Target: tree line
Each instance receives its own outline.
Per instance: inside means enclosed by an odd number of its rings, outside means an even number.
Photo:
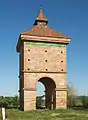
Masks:
[[[18,108],[19,104],[19,99],[17,95],[16,95],[12,97],[6,97],[0,96],[0,106],[1,108],[2,104],[5,104],[6,108]]]
[[[68,85],[67,90],[67,104],[68,108],[88,108],[88,96],[86,95],[78,96],[76,93],[76,91],[73,86]],[[16,95],[12,97],[6,97],[0,96],[0,108],[3,102],[4,103],[5,103],[7,108],[18,108],[19,106],[19,97]],[[37,98],[36,96],[36,103],[37,107],[36,105],[37,108],[41,108],[41,103],[44,107],[43,101],[44,102],[46,101],[44,100],[45,101],[42,100],[42,96],[38,96]]]
[[[67,91],[67,106],[70,108],[85,108],[83,109],[88,108],[88,95],[82,95],[78,96],[76,93],[76,91],[73,86],[74,85],[70,85],[66,88],[68,88]]]

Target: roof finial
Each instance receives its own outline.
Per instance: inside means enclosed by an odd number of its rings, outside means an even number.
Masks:
[[[42,9],[42,5],[40,5],[40,11],[44,11]]]
[[[40,6],[40,11],[42,11],[42,6]]]
[[[46,25],[48,23],[48,19],[44,16],[42,8],[42,7],[41,5],[40,10],[38,14],[38,17],[36,19],[34,23],[34,25],[42,24]]]

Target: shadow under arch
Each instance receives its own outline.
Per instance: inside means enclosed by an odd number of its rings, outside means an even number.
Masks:
[[[45,87],[45,108],[48,109],[55,109],[56,107],[56,90],[55,92],[56,85],[53,79],[49,77],[43,77],[39,79],[38,82],[41,82]]]

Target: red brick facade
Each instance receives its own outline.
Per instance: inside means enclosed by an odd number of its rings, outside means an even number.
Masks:
[[[42,11],[40,11],[39,16],[36,18],[35,23],[36,26],[30,30],[25,32],[20,35],[17,45],[17,50],[20,54],[20,73],[19,77],[20,83],[20,105],[22,110],[35,110],[36,108],[36,85],[38,81],[42,82],[44,84],[46,91],[45,93],[46,97],[46,108],[52,109],[65,108],[66,108],[67,104],[67,95],[66,76],[66,46],[70,41],[70,37],[64,36],[64,35],[57,32],[47,26],[48,20],[49,19],[45,18]]]

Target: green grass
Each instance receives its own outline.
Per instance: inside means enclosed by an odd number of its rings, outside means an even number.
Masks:
[[[88,120],[88,110],[83,111],[85,110],[69,110],[71,109],[65,110],[43,110],[29,111],[25,112],[14,109],[8,109],[6,112],[7,119],[12,120]],[[0,115],[0,120],[2,120],[1,118],[1,114]],[[1,111],[0,112],[1,113]]]

